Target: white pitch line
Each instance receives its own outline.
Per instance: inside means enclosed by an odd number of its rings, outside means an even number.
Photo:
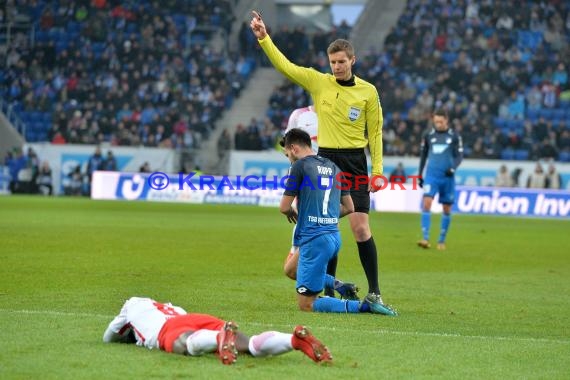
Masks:
[[[24,314],[33,315],[44,315],[59,316],[82,317],[90,317],[103,318],[111,320],[115,316],[106,315],[91,313],[86,313],[66,312],[46,310],[18,310],[0,309],[0,313]]]
[[[377,334],[426,337],[454,338],[488,340],[509,341],[536,342],[570,344],[570,340],[566,339],[554,339],[546,338],[524,337],[492,336],[476,335],[464,335],[453,333],[440,333],[409,331],[403,331],[380,329],[373,330],[359,330],[366,333]],[[99,318],[110,320],[115,316],[91,313],[85,313],[67,312],[44,310],[18,310],[0,309],[0,313],[13,314],[42,315],[77,317]],[[249,322],[248,325],[258,326],[268,328],[284,327],[288,329],[289,325],[253,322]],[[320,326],[319,329],[324,330],[335,331],[340,330],[334,327],[324,326]]]

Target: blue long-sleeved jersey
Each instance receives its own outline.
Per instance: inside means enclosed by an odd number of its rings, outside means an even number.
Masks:
[[[451,129],[442,132],[438,131],[433,127],[431,130],[424,134],[421,141],[419,174],[422,175],[424,167],[427,161],[426,177],[438,177],[445,176],[446,171],[450,169],[457,169],[463,158],[463,146],[461,136]]]

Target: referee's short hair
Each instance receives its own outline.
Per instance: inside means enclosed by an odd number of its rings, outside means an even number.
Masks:
[[[309,134],[301,129],[297,128],[293,128],[286,133],[280,143],[282,147],[288,146],[292,144],[303,146],[311,147],[311,138]]]
[[[353,45],[348,41],[344,39],[337,39],[330,44],[327,49],[327,53],[328,55],[343,51],[347,54],[348,58],[352,58],[355,54]]]

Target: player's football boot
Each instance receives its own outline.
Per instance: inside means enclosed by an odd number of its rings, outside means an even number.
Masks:
[[[217,338],[218,346],[218,354],[223,364],[230,365],[236,362],[238,353],[235,342],[236,342],[238,326],[234,321],[227,321],[222,330],[218,334]]]
[[[360,300],[360,299],[357,294],[359,290],[359,289],[355,284],[351,283],[344,283],[344,284],[335,289],[340,295],[341,299],[350,300]]]
[[[397,312],[389,306],[384,304],[382,299],[380,295],[373,293],[368,293],[366,297],[364,298],[363,302],[368,304],[371,313],[384,315],[391,316],[398,316]]]
[[[423,239],[419,241],[418,241],[417,245],[422,248],[427,249],[429,249],[431,246],[428,240]]]
[[[443,242],[438,242],[437,246],[437,250],[446,250],[446,244]]]
[[[295,327],[292,339],[292,347],[297,350],[301,351],[315,362],[320,363],[332,363],[332,356],[328,348],[311,333],[306,326],[299,325]]]

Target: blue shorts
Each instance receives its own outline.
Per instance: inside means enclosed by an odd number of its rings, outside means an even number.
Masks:
[[[299,258],[297,272],[296,288],[298,293],[310,296],[320,293],[324,289],[326,271],[328,262],[337,255],[340,249],[341,243],[340,233],[338,232],[326,233],[318,236],[300,246]]]
[[[452,177],[443,176],[443,177],[425,177],[423,188],[424,194],[422,195],[434,198],[436,194],[439,194],[439,203],[444,204],[453,204],[455,199],[455,179],[452,175]]]

